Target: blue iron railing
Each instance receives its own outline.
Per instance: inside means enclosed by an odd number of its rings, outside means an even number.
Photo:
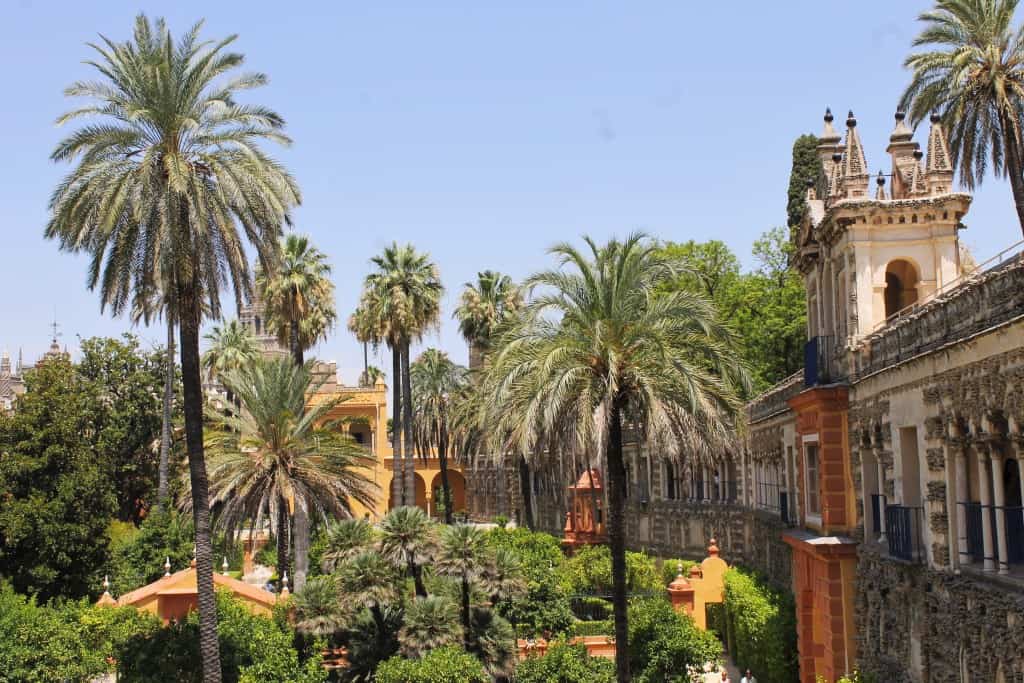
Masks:
[[[911,562],[919,562],[924,560],[924,551],[921,536],[921,520],[924,508],[899,505],[888,505],[885,509],[886,533],[888,543],[889,555],[901,559]]]

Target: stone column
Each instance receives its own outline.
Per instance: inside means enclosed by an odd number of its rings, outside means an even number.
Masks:
[[[991,467],[994,495],[994,505],[996,517],[996,533],[998,560],[998,574],[1008,574],[1008,554],[1006,530],[1005,491],[1005,484],[1003,480],[1003,464],[1004,456],[998,448],[994,447],[991,454]]]
[[[710,502],[710,485],[709,468],[705,466],[702,469],[702,476],[703,480],[702,485],[703,490],[702,494],[703,502]]]
[[[970,558],[968,550],[967,527],[967,508],[959,503],[969,503],[969,488],[966,451],[963,447],[957,447],[955,455],[955,489],[956,493],[955,510],[957,522],[957,544],[959,555],[959,565],[970,564]]]
[[[986,447],[980,447],[978,454],[978,478],[982,517],[983,550],[984,560],[983,567],[985,571],[996,571],[993,548],[991,507],[992,503],[990,490],[991,482],[988,465],[989,461]]]

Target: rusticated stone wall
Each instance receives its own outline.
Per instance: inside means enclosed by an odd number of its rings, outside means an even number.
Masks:
[[[887,683],[947,683],[1003,681],[1009,683],[1024,681],[1024,595],[1018,586],[965,572],[961,574],[932,570],[921,564],[908,564],[882,556],[871,546],[862,544],[858,564],[856,611],[858,650],[857,658],[860,669]]]

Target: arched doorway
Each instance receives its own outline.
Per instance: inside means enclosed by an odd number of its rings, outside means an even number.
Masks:
[[[885,280],[886,284],[884,300],[886,320],[901,310],[917,302],[918,298],[917,287],[919,283],[919,278],[916,267],[907,260],[898,259],[889,263],[886,268]]]
[[[458,514],[466,510],[466,486],[465,479],[461,472],[450,469],[447,472],[453,513]],[[441,475],[439,471],[434,477],[431,485],[432,499],[431,514],[436,517],[442,517],[443,513],[438,503],[443,497]]]
[[[415,495],[415,506],[427,512],[426,485],[422,477],[419,473],[414,473]],[[390,480],[388,484],[389,495],[388,500],[388,511],[400,505],[395,500],[391,492]]]

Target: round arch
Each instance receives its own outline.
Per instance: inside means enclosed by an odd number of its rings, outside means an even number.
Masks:
[[[452,498],[452,510],[456,513],[460,513],[466,509],[466,481],[464,475],[460,472],[449,468],[447,471],[449,486]],[[431,485],[432,500],[436,501],[440,500],[442,488],[442,481],[440,471],[433,478]],[[437,505],[435,501],[433,513],[437,516],[439,512]]]
[[[427,512],[426,485],[422,476],[418,473],[414,473],[415,495],[415,506]],[[388,499],[388,510],[398,507],[391,492],[390,479],[388,485],[389,494]]]
[[[918,301],[918,287],[920,283],[920,271],[916,264],[907,259],[900,258],[892,260],[886,265],[884,302],[885,306],[885,318],[887,319],[907,307],[912,305]]]

